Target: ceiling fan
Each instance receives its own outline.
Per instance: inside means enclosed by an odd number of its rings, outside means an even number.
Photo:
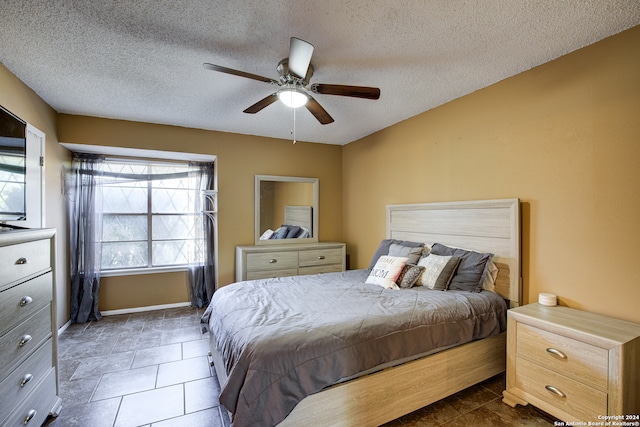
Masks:
[[[293,37],[290,40],[290,50],[289,57],[280,61],[276,68],[280,75],[279,80],[269,78],[209,63],[203,63],[204,68],[215,71],[256,80],[276,85],[280,88],[277,91],[266,97],[244,110],[245,113],[255,114],[279,99],[286,105],[292,108],[297,108],[303,106],[323,125],[331,123],[335,121],[324,108],[312,97],[310,93],[326,95],[334,95],[377,100],[380,95],[380,89],[372,87],[315,83],[308,85],[315,69],[310,63],[314,46],[306,41]]]

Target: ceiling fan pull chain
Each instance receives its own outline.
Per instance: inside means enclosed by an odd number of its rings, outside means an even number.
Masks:
[[[294,108],[292,109],[293,113],[293,128],[292,132],[293,136],[293,144],[296,144],[296,108]]]

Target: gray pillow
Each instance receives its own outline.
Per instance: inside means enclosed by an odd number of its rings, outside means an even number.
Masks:
[[[483,288],[483,282],[487,272],[487,266],[488,262],[494,255],[490,253],[482,253],[456,248],[452,248],[435,242],[431,249],[431,254],[439,255],[454,256],[460,258],[460,262],[448,288],[450,290],[460,290],[472,292],[480,292]]]
[[[425,244],[421,243],[392,239],[385,239],[381,241],[381,242],[373,256],[371,260],[369,268],[373,268],[375,265],[379,257],[385,255],[389,255],[389,249],[392,244],[397,244],[405,246],[414,247],[418,247],[422,248]]]
[[[289,239],[291,238],[295,238],[299,235],[301,231],[301,227],[293,225],[289,225],[288,228],[287,234],[285,238]]]
[[[288,231],[288,226],[284,225],[283,225],[277,229],[274,233],[271,239],[282,239],[286,238]]]
[[[407,264],[416,264],[422,255],[423,250],[423,246],[417,247],[405,246],[401,244],[396,243],[392,243],[389,248],[388,256],[408,257]]]

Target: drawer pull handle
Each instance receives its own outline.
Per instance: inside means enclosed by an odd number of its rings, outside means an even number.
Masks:
[[[34,378],[32,374],[26,374],[22,379],[20,382],[19,386],[22,387],[23,387]]]
[[[269,262],[270,263],[272,264],[277,262],[277,259],[270,259]]]
[[[324,260],[325,258],[325,256],[321,255],[317,257],[319,261],[320,260]]]
[[[560,359],[567,359],[567,356],[562,352],[554,348],[547,348],[546,351],[551,355]]]
[[[29,296],[26,296],[21,299],[19,304],[21,308],[33,302],[33,298]]]
[[[27,258],[23,257],[21,257],[14,263],[17,265],[22,265],[27,264]]]
[[[551,385],[546,385],[545,388],[547,390],[551,393],[563,398],[567,397],[566,396],[563,392],[556,387],[555,387]]]
[[[31,420],[33,418],[36,416],[37,412],[35,409],[31,409],[28,413],[23,422],[24,425],[28,424]]]
[[[22,336],[20,341],[18,345],[20,346],[18,347],[22,347],[30,341],[32,340],[32,336],[26,334]]]

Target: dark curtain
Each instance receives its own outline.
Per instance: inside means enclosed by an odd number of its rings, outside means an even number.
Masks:
[[[102,226],[102,213],[101,196],[99,198],[102,158],[98,156],[88,155],[75,155],[72,164],[71,173],[66,182],[67,192],[70,247],[70,273],[71,277],[70,308],[71,321],[78,323],[103,319],[98,309],[98,295],[100,280],[101,246],[100,241]]]
[[[216,205],[203,194],[203,190],[212,190],[214,178],[213,163],[191,163],[192,170],[190,174],[196,178],[197,186],[194,199],[194,210],[201,222],[197,228],[203,239],[203,248],[199,251],[195,251],[198,255],[188,269],[188,278],[190,293],[191,306],[195,308],[201,308],[208,305],[216,289],[215,276],[213,232],[215,225],[215,213],[209,215],[205,212],[212,212]]]

